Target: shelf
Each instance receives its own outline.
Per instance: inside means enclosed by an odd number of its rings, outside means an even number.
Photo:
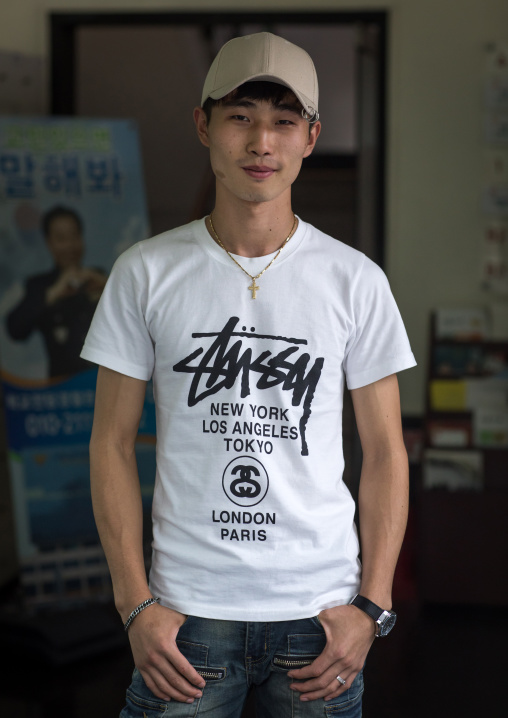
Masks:
[[[433,474],[425,474],[425,464],[416,493],[419,558],[419,589],[423,602],[508,604],[508,457],[508,447],[475,446],[475,420],[481,421],[482,430],[496,434],[500,418],[487,416],[478,408],[481,399],[497,401],[495,382],[501,370],[508,374],[508,342],[473,339],[435,339],[435,321],[433,317],[429,347],[426,412],[424,422],[425,437],[424,462],[426,450],[434,453]],[[457,441],[463,439],[465,446],[435,446],[436,438],[446,441],[447,431]],[[431,482],[474,487],[451,489],[434,487],[424,488],[423,475]],[[449,453],[448,461],[442,464],[435,452]],[[501,437],[504,410],[501,406]],[[431,403],[431,382],[434,399]],[[449,382],[439,386],[434,382]],[[452,410],[445,409],[447,401]]]

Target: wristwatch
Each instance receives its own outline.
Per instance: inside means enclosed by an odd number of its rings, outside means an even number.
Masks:
[[[396,613],[392,611],[387,611],[381,608],[368,599],[358,594],[356,594],[349,603],[363,611],[373,619],[375,623],[375,633],[376,637],[384,637],[389,633],[395,624],[396,620]]]

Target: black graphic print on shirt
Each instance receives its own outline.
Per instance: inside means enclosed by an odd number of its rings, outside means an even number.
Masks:
[[[227,465],[224,471],[222,481],[223,490],[227,497],[236,507],[229,510],[212,510],[212,524],[220,524],[220,541],[255,542],[264,542],[268,540],[267,526],[271,525],[275,526],[277,522],[277,516],[275,512],[257,510],[259,504],[263,501],[267,494],[269,486],[269,478],[265,467],[259,460],[249,456],[238,456]],[[254,512],[241,510],[237,508],[253,508]]]
[[[269,479],[266,469],[260,461],[250,456],[237,457],[230,462],[224,471],[222,483],[224,492],[230,501],[238,506],[245,507],[251,507],[260,503],[264,498],[268,490]]]
[[[173,366],[173,371],[193,374],[189,388],[188,407],[193,406],[224,389],[231,389],[238,380],[241,385],[241,398],[247,398],[251,392],[251,382],[255,382],[256,389],[263,390],[280,386],[283,392],[291,392],[291,404],[295,407],[302,406],[303,410],[299,423],[299,434],[301,442],[301,456],[309,456],[309,450],[306,438],[306,427],[311,414],[311,407],[324,363],[324,357],[316,358],[313,363],[310,354],[300,349],[307,344],[307,340],[280,336],[257,334],[252,326],[249,333],[246,326],[241,327],[242,331],[235,331],[240,319],[232,316],[219,332],[196,332],[192,334],[192,339],[203,339],[203,344]],[[256,348],[265,343],[266,347],[255,357],[251,340],[255,340]],[[217,432],[226,433],[226,422],[216,421]],[[244,404],[231,406],[231,413],[238,412],[243,413]],[[235,439],[225,437],[227,451]],[[272,409],[283,415],[285,410],[270,407],[270,415]],[[254,415],[257,407],[251,407]],[[267,407],[258,407],[263,410],[268,411]],[[235,451],[241,451],[232,444]]]

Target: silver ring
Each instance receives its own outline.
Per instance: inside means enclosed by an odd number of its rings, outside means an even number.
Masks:
[[[346,683],[346,682],[339,674],[336,678],[343,687]]]

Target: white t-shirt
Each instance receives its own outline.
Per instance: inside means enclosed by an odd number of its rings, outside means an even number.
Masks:
[[[342,418],[344,375],[351,390],[416,365],[403,324],[383,271],[362,254],[303,222],[275,262],[257,281],[257,298],[252,299],[251,281],[215,243],[200,220],[134,245],[117,260],[97,309],[81,355],[86,359],[143,381],[153,377],[157,428],[157,468],[153,505],[153,557],[149,585],[162,604],[186,614],[210,618],[253,621],[308,618],[326,607],[347,603],[359,588],[360,570],[353,500],[343,481]],[[257,258],[236,257],[251,275],[261,272],[272,256]]]

